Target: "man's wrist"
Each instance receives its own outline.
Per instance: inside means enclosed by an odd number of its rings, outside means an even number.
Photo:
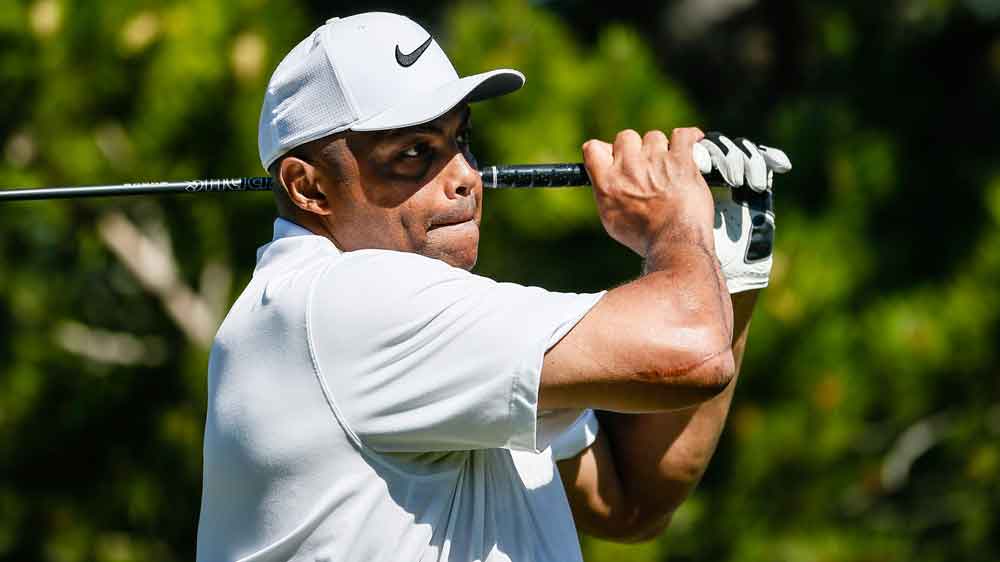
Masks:
[[[731,300],[733,309],[734,323],[734,335],[738,340],[743,334],[747,328],[759,297],[761,290],[755,289],[731,295]]]
[[[707,237],[696,232],[680,233],[675,232],[669,235],[660,235],[650,245],[646,253],[643,271],[647,273],[685,266],[690,270],[691,260],[708,262],[714,269],[718,267],[718,262],[714,250],[714,241],[709,233]]]
[[[710,224],[704,226],[685,221],[679,221],[664,225],[650,240],[644,255],[647,261],[654,261],[659,258],[667,258],[672,251],[682,251],[681,246],[695,246],[707,251],[710,255],[715,256],[715,242],[713,229]]]

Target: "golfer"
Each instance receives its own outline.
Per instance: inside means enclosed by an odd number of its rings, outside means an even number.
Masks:
[[[761,205],[714,199],[691,157],[699,140],[711,149],[715,168],[766,195],[771,167],[766,150],[684,128],[669,133],[622,131],[611,144],[590,140],[582,149],[601,220],[609,235],[645,259],[645,273],[631,283],[596,294],[559,293],[497,281],[470,273],[477,259],[484,190],[470,150],[471,103],[514,92],[525,82],[520,72],[500,69],[460,79],[440,46],[417,24],[397,14],[369,13],[329,21],[296,46],[276,68],[265,94],[259,128],[260,161],[274,177],[278,214],[272,241],[259,249],[253,277],[226,317],[210,353],[198,561],[408,561],[581,561],[577,530],[625,542],[658,535],[704,471],[724,424],[756,289],[767,284],[773,215]]]

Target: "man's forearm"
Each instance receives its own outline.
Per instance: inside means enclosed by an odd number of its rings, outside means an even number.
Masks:
[[[622,414],[603,412],[599,413],[602,431],[607,431],[615,462],[628,503],[645,515],[640,518],[651,523],[648,527],[650,533],[656,533],[673,512],[696,485],[712,457],[726,420],[736,383],[735,377],[727,388],[716,397],[695,407],[669,412],[646,414]],[[733,354],[738,375],[745,346],[751,317],[758,291],[750,291],[732,295],[734,324]]]

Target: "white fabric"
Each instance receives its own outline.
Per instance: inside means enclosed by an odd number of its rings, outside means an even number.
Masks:
[[[734,293],[763,288],[768,285],[773,259],[771,254],[774,234],[775,220],[771,199],[774,173],[783,174],[793,169],[790,160],[784,152],[775,148],[755,144],[744,138],[738,138],[734,141],[719,133],[709,132],[695,147],[695,160],[704,175],[715,168],[727,186],[711,186],[715,209],[714,232],[716,252],[729,292]],[[744,194],[737,201],[733,196],[733,189],[743,189],[745,184],[752,196]]]
[[[790,160],[782,150],[762,145],[757,145],[744,138],[738,138],[734,141],[718,132],[710,132],[694,146],[694,160],[703,174],[708,174],[714,167],[729,187],[741,187],[745,185],[754,191],[760,193],[772,187],[774,173],[783,174],[789,172],[792,168]]]
[[[501,69],[460,79],[443,50],[433,39],[423,52],[418,51],[430,37],[429,33],[411,19],[394,14],[374,12],[330,20],[293,48],[274,71],[265,94],[259,124],[259,152],[262,165],[267,169],[279,157],[294,147],[331,134],[347,130],[367,131],[400,128],[430,121],[444,114],[464,100],[478,101],[512,92],[523,86],[524,76],[515,70]],[[405,65],[397,60],[397,50],[402,55]],[[407,60],[406,55],[413,55],[414,61]]]
[[[560,459],[590,446],[596,426],[578,411],[537,412],[537,393],[543,355],[603,296],[558,293],[490,280],[419,255],[372,249],[341,253],[330,241],[279,218],[274,241],[260,249],[254,276],[227,316],[214,342],[209,363],[209,401],[205,432],[203,497],[198,536],[198,561],[431,561],[536,562],[581,560],[577,535],[549,443],[558,442]]]
[[[728,187],[711,187],[714,201],[714,237],[716,254],[720,262],[720,268],[731,294],[768,287],[773,260],[772,255],[756,261],[747,259],[747,253],[751,238],[753,216],[760,215],[774,227],[774,215],[750,209],[747,203],[734,201],[732,197],[732,189]]]
[[[562,432],[551,442],[552,456],[555,461],[565,460],[575,456],[592,445],[596,439],[599,428],[599,422],[595,413],[591,410],[586,410],[568,429]]]

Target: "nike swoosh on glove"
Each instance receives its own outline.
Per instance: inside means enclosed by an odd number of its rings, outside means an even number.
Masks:
[[[734,293],[767,287],[771,270],[775,225],[773,205],[773,175],[789,172],[792,167],[787,155],[779,149],[755,144],[744,138],[731,139],[719,133],[710,132],[698,144],[710,155],[710,165],[705,157],[696,159],[702,172],[707,173],[715,169],[727,185],[710,185],[715,204],[714,236],[717,256],[730,293]]]

